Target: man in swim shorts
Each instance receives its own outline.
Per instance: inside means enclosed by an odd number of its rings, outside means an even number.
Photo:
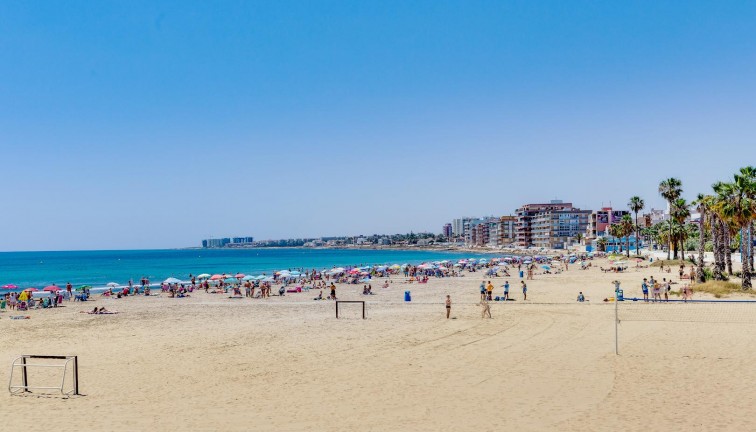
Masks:
[[[448,295],[447,294],[445,303],[446,307],[446,318],[448,319],[450,318],[451,302],[450,295]]]

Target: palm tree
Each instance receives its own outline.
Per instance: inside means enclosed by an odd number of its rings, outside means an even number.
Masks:
[[[638,196],[634,196],[629,199],[628,205],[629,209],[635,214],[635,225],[636,255],[640,255],[639,246],[639,234],[640,228],[638,222],[638,213],[644,209],[645,205],[644,200]]]
[[[599,237],[596,242],[598,251],[602,251],[605,252],[606,250],[607,241],[605,237]]]
[[[618,243],[620,250],[622,246],[621,243],[621,238],[623,237],[624,233],[624,227],[620,224],[609,225],[609,234],[616,239],[616,243],[617,245]],[[617,252],[616,250],[612,252]],[[621,253],[621,250],[618,252]]]
[[[663,198],[668,202],[670,209],[670,217],[674,201],[679,198],[682,192],[682,182],[676,178],[669,178],[659,183],[658,191]],[[668,250],[667,259],[670,260],[670,253],[671,245],[668,245]],[[669,238],[671,242],[672,235],[671,230],[672,226],[670,223],[670,233]]]
[[[748,166],[740,169],[740,175],[746,179],[749,185],[745,192],[747,197],[752,200],[756,200],[756,166]],[[748,229],[748,236],[745,249],[743,249],[749,257],[749,262],[751,271],[754,272],[754,256],[753,233],[756,223],[756,221],[752,221]]]
[[[704,271],[705,240],[707,215],[709,211],[712,197],[699,193],[696,200],[692,203],[697,206],[699,214],[699,220],[698,225],[699,233],[698,254],[697,269],[696,273],[698,277],[698,282],[703,283],[706,281]]]
[[[731,212],[726,209],[735,199],[735,190],[733,184],[722,182],[717,182],[712,186],[716,194],[716,203],[713,209],[717,214],[717,218],[719,221],[720,243],[722,258],[727,267],[727,274],[733,276],[731,255],[732,251],[731,242],[731,237],[736,230],[733,222]]]
[[[672,218],[679,226],[684,228],[685,221],[690,215],[689,207],[685,199],[681,198],[677,198],[673,203],[671,215]],[[679,231],[680,235],[676,237],[674,253],[674,259],[677,259],[678,253],[678,242],[683,256],[680,258],[684,261],[685,257],[684,245],[683,243],[688,233],[684,230]]]
[[[752,193],[753,181],[746,176],[735,173],[733,183],[729,183],[724,189],[728,191],[732,199],[722,203],[722,213],[731,221],[733,226],[740,231],[741,243],[749,240],[749,236],[746,235],[746,231],[756,217],[756,201],[752,200],[748,195]],[[741,253],[742,273],[742,290],[751,290],[750,260]],[[750,250],[751,246],[749,243],[748,247]]]
[[[625,238],[626,243],[626,247],[627,257],[630,258],[630,241],[629,236],[635,229],[632,219],[629,214],[624,214],[620,223],[621,231]],[[637,246],[637,237],[636,239],[636,248]]]
[[[583,238],[583,234],[581,233],[577,233],[574,237],[574,241],[578,244],[580,244]]]

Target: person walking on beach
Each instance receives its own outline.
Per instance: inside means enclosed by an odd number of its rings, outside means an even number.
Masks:
[[[647,280],[646,278],[643,279],[642,288],[643,298],[645,302],[648,302],[649,298],[648,297],[648,290],[649,292]]]
[[[661,302],[661,295],[660,293],[661,289],[660,284],[656,283],[652,286],[652,291],[653,295],[652,300],[654,302],[658,301]]]
[[[482,308],[482,313],[481,318],[485,318],[487,316],[488,318],[492,318],[490,308],[490,304],[485,300],[481,300],[480,304]]]
[[[486,299],[486,290],[485,281],[481,281],[480,286],[480,293],[481,301]]]
[[[487,300],[490,301],[492,300],[492,295],[494,287],[493,286],[491,282],[489,280],[486,288],[487,294]]]
[[[446,311],[446,318],[449,319],[450,317],[451,306],[452,302],[449,294],[448,296],[447,294],[445,303]]]
[[[68,300],[71,301],[72,297],[72,284],[69,282],[68,281],[66,285],[66,289],[68,296]]]
[[[330,292],[331,292],[330,296],[332,300],[336,300],[336,287],[334,283],[332,282],[330,286]]]
[[[669,297],[669,293],[671,290],[671,281],[666,281],[666,278],[663,279],[663,283],[664,297],[666,302],[670,301],[669,300],[668,295]]]
[[[510,300],[509,299],[509,288],[510,288],[508,280],[507,282],[506,280],[504,286],[503,284],[504,290],[504,301]]]
[[[521,281],[522,292],[523,294],[524,300],[527,300],[527,286],[524,281]]]

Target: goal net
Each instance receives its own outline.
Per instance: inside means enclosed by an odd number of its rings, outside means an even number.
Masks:
[[[366,306],[365,301],[349,301],[337,300],[335,303],[335,308],[336,318],[358,318],[367,319]]]
[[[735,350],[737,346],[746,343],[756,343],[756,301],[748,300],[694,300],[685,302],[677,300],[651,302],[626,300],[615,303],[615,353],[640,354],[655,352],[665,355],[713,355]]]

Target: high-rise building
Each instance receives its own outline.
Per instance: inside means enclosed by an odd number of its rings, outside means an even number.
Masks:
[[[578,233],[584,234],[587,228],[591,211],[574,208],[571,203],[565,203],[560,200],[553,200],[548,203],[534,204],[525,204],[517,210],[516,235],[516,245],[524,247],[539,247],[551,249],[564,249],[574,242],[574,238]]]
[[[202,248],[221,248],[226,246],[231,243],[231,238],[219,238],[217,239],[206,239],[202,241]]]
[[[498,245],[502,246],[506,246],[510,245],[515,242],[516,236],[516,216],[501,216],[499,219],[498,242]]]
[[[453,237],[457,238],[461,237],[465,237],[466,233],[466,228],[469,228],[469,222],[474,218],[466,217],[462,217],[464,218],[453,219],[452,224],[452,233]]]
[[[444,225],[442,231],[443,236],[447,238],[447,239],[451,239],[452,237],[453,232],[452,228],[452,224],[448,223]]]

